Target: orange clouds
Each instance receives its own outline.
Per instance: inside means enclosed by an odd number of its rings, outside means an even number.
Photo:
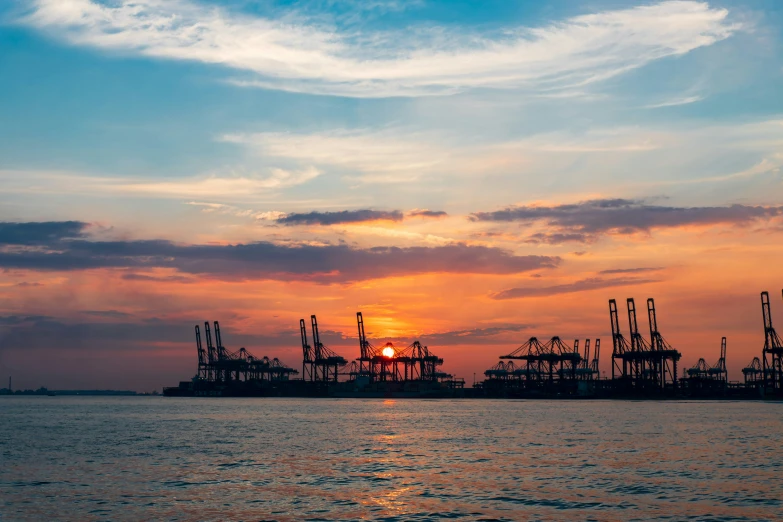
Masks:
[[[295,245],[181,245],[163,241],[89,241],[78,228],[58,234],[26,234],[23,241],[9,234],[4,241],[17,249],[0,253],[6,267],[0,278],[5,291],[0,299],[0,330],[6,345],[52,358],[68,369],[66,353],[92,354],[113,351],[121,361],[183,358],[171,380],[188,376],[195,362],[191,325],[208,320],[221,320],[226,344],[234,349],[244,346],[258,354],[278,357],[296,367],[300,357],[297,328],[299,318],[317,313],[326,344],[349,360],[359,355],[354,312],[363,310],[369,337],[406,345],[417,338],[447,360],[443,370],[469,379],[531,336],[546,339],[557,334],[570,344],[576,338],[603,338],[602,370],[609,367],[610,341],[607,299],[656,297],[662,334],[684,355],[681,367],[688,367],[700,357],[715,359],[721,335],[729,338],[728,366],[731,380],[741,379],[740,368],[761,351],[762,336],[758,291],[783,286],[783,274],[775,262],[783,248],[767,234],[751,234],[731,226],[715,225],[697,234],[675,226],[647,241],[595,241],[577,256],[531,255],[530,248],[549,255],[556,246],[517,244],[517,252],[491,246],[408,247],[404,248],[327,246],[305,248]],[[97,374],[110,359],[102,356],[94,359]],[[781,305],[773,301],[773,314],[780,315]],[[335,276],[320,277],[328,267]],[[135,387],[132,374],[124,386]]]

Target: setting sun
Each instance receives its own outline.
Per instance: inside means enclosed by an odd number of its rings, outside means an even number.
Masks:
[[[395,353],[394,348],[390,346],[385,346],[382,351],[382,355],[385,357],[390,358],[394,357]]]

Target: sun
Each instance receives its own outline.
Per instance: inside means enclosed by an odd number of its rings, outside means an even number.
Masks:
[[[392,358],[395,354],[395,353],[394,349],[390,346],[385,346],[382,351],[382,355],[388,358]]]

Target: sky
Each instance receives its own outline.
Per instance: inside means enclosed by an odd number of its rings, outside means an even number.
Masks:
[[[197,371],[193,325],[218,319],[226,346],[300,366],[298,320],[316,313],[326,345],[349,360],[359,356],[355,314],[361,310],[372,343],[392,341],[402,348],[417,339],[446,360],[443,369],[469,382],[529,338],[602,339],[601,372],[611,373],[611,335],[607,300],[617,298],[626,337],[625,298],[655,299],[660,332],[683,356],[679,368],[718,361],[721,336],[727,336],[729,380],[742,380],[741,368],[760,355],[764,340],[759,292],[771,293],[773,322],[783,326],[783,245],[783,3],[773,0],[736,1],[502,0],[9,0],[0,5],[0,386],[12,374],[15,388],[106,388],[148,391],[189,379]]]

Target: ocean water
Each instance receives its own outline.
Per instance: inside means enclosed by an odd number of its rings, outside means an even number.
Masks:
[[[0,397],[0,520],[441,520],[783,520],[783,404],[753,402],[518,401],[448,400],[208,399],[145,397]]]

